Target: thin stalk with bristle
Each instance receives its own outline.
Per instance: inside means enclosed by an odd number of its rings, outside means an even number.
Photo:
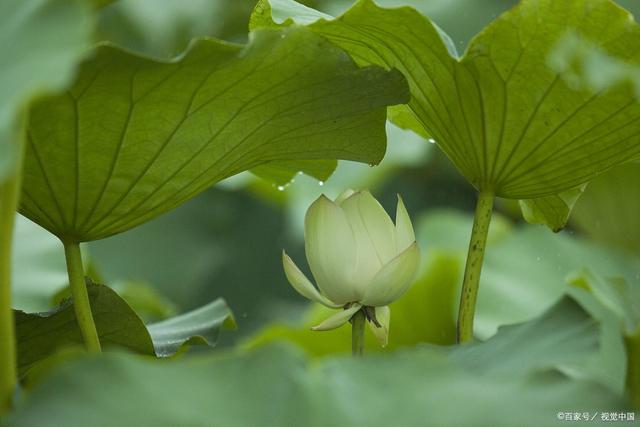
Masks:
[[[89,352],[97,353],[101,352],[101,346],[92,313],[85,280],[82,258],[80,248],[78,242],[64,242],[64,249],[70,286],[77,323],[79,327],[86,347]]]
[[[364,351],[364,340],[365,318],[364,310],[360,310],[354,314],[351,319],[352,327],[352,353],[354,357],[362,356]]]
[[[457,339],[460,344],[473,340],[473,325],[480,278],[487,240],[488,232],[492,216],[494,193],[489,191],[480,191],[476,207],[474,220],[464,275],[458,315],[457,334]]]

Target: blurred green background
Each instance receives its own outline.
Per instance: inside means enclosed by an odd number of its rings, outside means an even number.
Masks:
[[[410,132],[388,125],[388,151],[385,160],[376,168],[344,161],[326,184],[300,174],[283,190],[246,173],[227,180],[173,211],[127,233],[85,246],[93,276],[120,291],[146,319],[155,319],[191,309],[222,296],[236,314],[239,330],[222,332],[222,346],[245,340],[270,323],[295,324],[305,318],[308,303],[293,291],[284,278],[279,255],[284,247],[300,265],[304,265],[302,226],[305,209],[321,192],[333,197],[346,188],[369,188],[390,213],[395,209],[396,194],[401,194],[414,220],[425,255],[423,282],[434,282],[433,275],[442,274],[430,287],[431,298],[448,289],[445,311],[453,315],[476,194],[435,145]],[[478,330],[483,338],[494,334],[498,325],[525,320],[539,314],[561,297],[566,274],[587,265],[603,274],[622,274],[633,281],[640,281],[637,208],[627,201],[640,190],[640,165],[632,164],[599,179],[606,184],[594,183],[576,209],[573,222],[558,235],[542,227],[524,224],[516,204],[500,201],[496,209],[502,214],[495,219],[480,291]],[[100,10],[96,39],[109,41],[149,55],[168,58],[181,53],[193,37],[210,36],[236,42],[246,41],[248,20],[254,0],[120,0]],[[39,312],[51,308],[53,295],[67,284],[61,248],[54,238],[23,219],[18,226],[15,294],[16,308]],[[409,3],[431,17],[451,36],[461,53],[471,38],[499,14],[517,2],[509,0],[387,0],[378,2],[386,7]],[[335,16],[353,3],[347,0],[319,0],[303,2]],[[450,273],[429,271],[435,260],[444,257],[450,261]],[[640,1],[626,0],[618,3],[640,14]],[[615,193],[607,192],[606,179],[624,182]],[[593,212],[605,202],[615,208]],[[632,175],[621,180],[619,174]]]

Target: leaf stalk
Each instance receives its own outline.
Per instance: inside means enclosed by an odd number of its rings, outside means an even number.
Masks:
[[[492,215],[494,194],[490,191],[482,190],[479,194],[475,212],[473,227],[468,251],[458,314],[457,335],[457,339],[458,343],[464,343],[473,339],[473,326],[479,283],[487,240],[488,232]]]
[[[101,353],[101,347],[91,309],[85,279],[82,258],[79,243],[75,242],[63,242],[64,246],[68,275],[73,300],[73,304],[77,322],[80,329],[86,347],[89,352],[96,353]]]
[[[17,364],[15,326],[11,302],[12,290],[12,252],[16,213],[18,208],[21,191],[22,177],[22,167],[24,155],[24,145],[27,115],[23,114],[19,119],[15,141],[17,157],[13,172],[0,183],[0,413],[9,408],[17,382]]]

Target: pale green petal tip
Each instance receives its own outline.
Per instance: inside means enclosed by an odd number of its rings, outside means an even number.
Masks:
[[[327,206],[327,202],[328,203],[332,205],[335,203],[324,194],[321,194],[309,207],[307,213],[308,214],[314,212]]]
[[[347,323],[356,312],[361,309],[362,306],[359,304],[355,304],[347,309],[333,315],[322,322],[320,324],[310,328],[315,331],[325,331],[335,329]]]
[[[368,322],[371,330],[376,338],[379,342],[382,347],[386,347],[388,344],[389,331],[390,323],[390,310],[388,306],[383,306],[381,307],[375,307],[375,313],[376,319],[380,325],[380,327],[378,327],[372,323]]]
[[[339,206],[326,196],[322,194],[308,207],[305,217],[305,240],[307,237],[306,232],[308,232],[310,228],[317,219],[323,216],[330,215],[333,211],[334,208],[339,208]]]
[[[403,251],[416,240],[412,223],[402,198],[398,193],[398,200],[396,212],[396,230],[398,253]]]
[[[360,207],[364,216],[367,217],[372,216],[379,213],[384,213],[390,224],[393,225],[393,222],[384,208],[376,198],[369,192],[369,191],[365,190],[360,193],[361,194]]]
[[[351,189],[345,189],[335,200],[336,204],[340,205],[347,199],[357,193],[353,190]]]

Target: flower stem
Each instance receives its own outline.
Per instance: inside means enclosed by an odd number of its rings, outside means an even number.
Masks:
[[[469,342],[473,337],[473,324],[481,271],[492,213],[494,196],[492,192],[488,191],[481,191],[478,198],[466,264],[458,314],[457,339],[459,343]]]
[[[625,345],[627,357],[626,390],[629,398],[634,409],[640,409],[640,328],[638,328],[635,334],[626,336],[625,339]]]
[[[364,338],[365,316],[364,312],[360,310],[354,314],[352,318],[352,353],[354,357],[361,356],[363,355],[364,347]]]
[[[85,281],[82,259],[79,244],[76,242],[63,242],[65,253],[69,280],[77,322],[84,340],[85,345],[88,351],[95,353],[101,352],[101,347],[91,309]]]
[[[22,166],[24,146],[24,135],[26,127],[26,113],[19,118],[15,141],[17,155],[15,167],[11,175],[0,182],[0,414],[11,406],[11,401],[17,382],[17,366],[15,327],[13,313],[11,305],[12,253],[13,240],[16,212],[18,207],[21,190]]]

